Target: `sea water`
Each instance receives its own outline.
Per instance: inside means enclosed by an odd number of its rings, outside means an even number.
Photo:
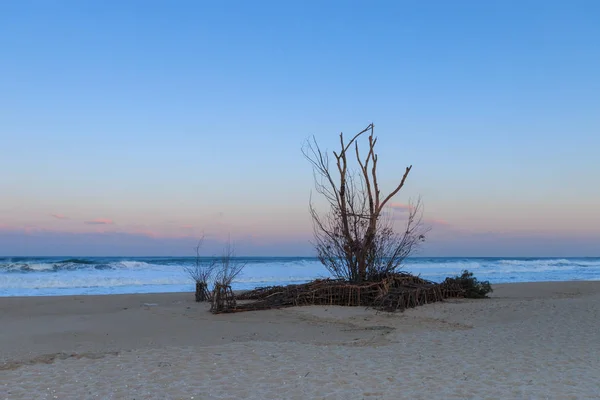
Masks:
[[[194,291],[194,284],[183,267],[195,265],[195,258],[141,257],[80,257],[76,258],[60,257],[0,257],[0,296],[33,296],[172,292]],[[600,258],[413,258],[406,261],[401,269],[433,281],[442,281],[445,277],[459,274],[466,269],[474,273],[477,278],[495,283],[582,280],[600,280]],[[245,263],[246,267],[233,283],[233,289],[251,289],[257,287],[306,282],[313,279],[331,276],[325,268],[316,258],[286,257],[282,258],[268,257],[240,257],[235,261]],[[202,262],[210,261],[204,258]]]

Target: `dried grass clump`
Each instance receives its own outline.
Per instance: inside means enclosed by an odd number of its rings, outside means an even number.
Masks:
[[[235,259],[235,250],[229,239],[224,248],[222,255],[216,264],[215,271],[215,283],[211,298],[211,307],[210,311],[215,314],[220,313],[229,312],[228,310],[236,309],[237,305],[236,298],[232,289],[231,285],[233,281],[242,271],[247,264]]]
[[[208,288],[208,282],[212,276],[216,266],[214,261],[207,262],[203,261],[200,255],[200,249],[204,239],[202,237],[195,248],[196,256],[195,261],[193,265],[184,265],[184,270],[195,283],[195,301],[200,302],[209,301],[211,298],[211,294]]]
[[[478,279],[473,276],[473,273],[468,271],[469,270],[464,270],[460,276],[450,277],[446,278],[443,284],[460,286],[464,292],[464,298],[488,298],[487,294],[494,291],[493,290],[489,281],[478,281]]]

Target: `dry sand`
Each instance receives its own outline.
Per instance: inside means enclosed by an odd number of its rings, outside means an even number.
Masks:
[[[310,307],[211,316],[205,305],[194,303],[192,293],[95,296],[0,298],[0,399],[398,399],[600,399],[600,281],[496,285],[492,300],[452,300],[394,314],[378,313],[360,308]]]

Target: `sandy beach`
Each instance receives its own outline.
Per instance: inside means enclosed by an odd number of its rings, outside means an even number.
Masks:
[[[363,308],[307,307],[223,315],[210,315],[207,305],[194,303],[192,293],[51,297],[0,297],[0,399],[399,399],[561,399],[600,398],[600,318],[600,282],[557,282],[496,285],[491,300],[450,300],[394,314],[380,313]]]

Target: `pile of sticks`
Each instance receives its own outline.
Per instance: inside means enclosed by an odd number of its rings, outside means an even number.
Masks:
[[[439,284],[406,273],[397,273],[385,277],[375,282],[351,283],[342,280],[326,279],[317,280],[304,284],[264,287],[240,294],[236,298],[245,302],[232,302],[229,295],[221,298],[229,300],[228,304],[221,303],[210,309],[214,313],[226,313],[310,305],[364,306],[384,311],[399,311],[425,304],[441,301],[446,298],[464,296],[464,291],[459,285],[448,283]]]

